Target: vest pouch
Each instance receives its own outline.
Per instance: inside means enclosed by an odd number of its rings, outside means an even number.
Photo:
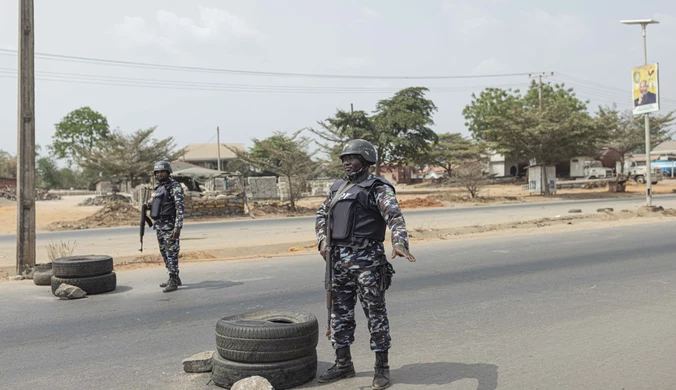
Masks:
[[[354,211],[357,194],[351,193],[345,193],[340,201],[337,202],[333,208],[331,222],[331,239],[342,240],[350,238],[354,217]]]
[[[154,194],[151,205],[150,216],[153,220],[159,219],[161,215],[161,211],[162,201],[166,193],[166,189],[161,185]]]

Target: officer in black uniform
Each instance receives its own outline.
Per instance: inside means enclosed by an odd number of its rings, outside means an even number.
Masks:
[[[168,161],[158,161],[154,167],[154,174],[158,184],[154,189],[149,203],[150,215],[154,222],[153,227],[156,231],[160,251],[169,275],[168,281],[159,285],[164,288],[163,292],[174,292],[182,285],[179,275],[178,259],[180,248],[180,234],[183,226],[184,212],[184,192],[181,184],[170,176],[173,171]]]

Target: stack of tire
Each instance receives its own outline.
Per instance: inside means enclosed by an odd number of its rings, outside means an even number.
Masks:
[[[68,284],[78,287],[90,295],[100,294],[112,291],[116,289],[116,275],[113,269],[113,257],[102,255],[85,255],[83,256],[70,256],[55,259],[52,264],[51,287],[53,295],[61,284]]]
[[[223,317],[216,323],[216,340],[217,348],[212,357],[213,368],[211,378],[218,386],[228,389],[237,381],[252,376],[261,376],[268,380],[276,390],[293,388],[309,382],[315,378],[317,370],[317,357],[316,348],[318,341],[318,323],[316,317],[310,313],[294,310],[262,310]]]

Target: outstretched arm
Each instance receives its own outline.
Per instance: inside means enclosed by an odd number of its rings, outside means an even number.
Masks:
[[[409,241],[404,218],[392,188],[388,185],[382,185],[375,188],[375,197],[376,203],[391,232],[391,237],[393,248],[392,258],[399,256],[404,257],[411,262],[416,262],[415,258],[409,251]]]

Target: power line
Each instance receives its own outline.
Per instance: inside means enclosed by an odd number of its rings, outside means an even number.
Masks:
[[[254,71],[227,69],[195,67],[187,66],[166,65],[132,61],[125,61],[101,59],[97,58],[45,53],[36,53],[34,57],[49,60],[85,63],[91,64],[165,70],[231,74],[246,76],[264,76],[318,78],[345,79],[401,80],[448,79],[468,79],[523,76],[534,72],[498,74],[466,75],[406,76],[353,75],[323,74]],[[0,55],[13,56],[17,56],[17,51],[6,49],[0,49]]]
[[[301,86],[285,85],[268,85],[232,84],[205,82],[149,79],[93,75],[88,75],[69,73],[47,72],[36,72],[36,78],[40,80],[70,83],[148,88],[209,91],[244,92],[285,93],[307,93],[311,94],[342,93],[382,93],[397,92],[398,88],[360,87]],[[511,87],[522,86],[522,84],[504,84],[500,85],[481,85],[454,87],[431,87],[429,92],[452,92],[471,91],[478,88],[497,87]],[[0,68],[0,78],[16,78],[16,70],[4,68]]]

